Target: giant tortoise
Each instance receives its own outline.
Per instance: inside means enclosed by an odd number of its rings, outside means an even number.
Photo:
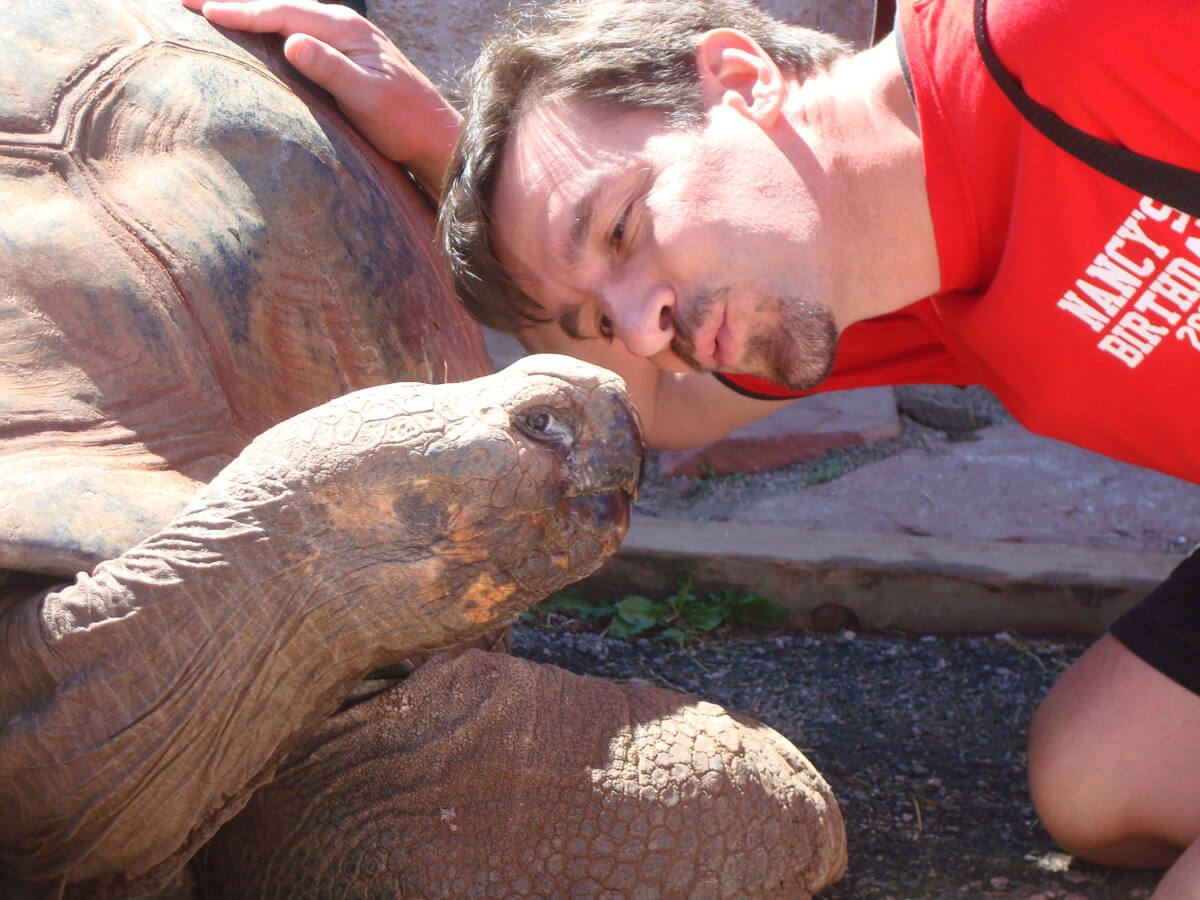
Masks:
[[[639,425],[618,377],[562,357],[531,357],[493,376],[477,329],[455,305],[433,252],[430,212],[402,174],[367,148],[317,91],[293,77],[270,40],[221,34],[170,0],[13,0],[0,6],[0,174],[6,203],[0,213],[0,811],[0,882],[10,894],[96,896],[192,887],[220,897],[241,894],[416,896],[491,895],[805,896],[839,875],[845,855],[840,816],[827,787],[797,750],[769,729],[682,695],[585,679],[495,653],[442,653],[410,674],[396,665],[495,631],[549,592],[594,570],[623,535],[642,460]]]

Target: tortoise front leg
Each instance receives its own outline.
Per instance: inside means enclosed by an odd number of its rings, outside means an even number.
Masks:
[[[840,877],[847,859],[842,818],[829,787],[803,756],[778,733],[689,696],[655,688],[621,685],[506,656],[470,651],[456,658],[439,657],[393,688],[326,720],[243,812],[221,830],[197,860],[200,882],[214,897],[627,897],[688,898],[749,897],[801,900]]]
[[[395,572],[377,571],[378,584],[326,561],[321,545],[288,540],[300,526],[279,521],[290,513],[281,502],[275,518],[260,517],[241,503],[212,492],[152,538],[67,585],[11,607],[0,624],[0,716],[0,809],[0,839],[6,878],[58,882],[143,873],[174,857],[178,866],[270,776],[276,764],[307,730],[333,709],[352,684],[371,668],[497,626],[505,616],[503,604],[492,611],[498,618],[454,623],[438,615],[433,590],[408,590]]]
[[[115,460],[102,465],[90,465],[76,458],[56,459],[42,451],[0,457],[0,568],[46,573],[72,579],[78,571],[89,571],[101,561],[112,559],[163,527],[194,498],[204,483],[174,470],[147,471],[134,468],[121,469]]]

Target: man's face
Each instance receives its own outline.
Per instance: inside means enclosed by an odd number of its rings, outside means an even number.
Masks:
[[[526,115],[502,156],[493,204],[494,239],[500,261],[526,292],[573,338],[617,337],[634,353],[663,366],[758,374],[797,388],[812,387],[826,376],[837,342],[836,303],[816,206],[791,162],[763,129],[733,107],[714,105],[703,125],[685,130],[668,128],[655,111],[615,111],[578,99],[538,105]]]

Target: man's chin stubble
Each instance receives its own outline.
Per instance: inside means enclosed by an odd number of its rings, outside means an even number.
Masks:
[[[827,310],[802,308],[786,314],[779,330],[765,331],[753,336],[747,343],[745,356],[748,363],[760,363],[751,374],[759,374],[791,390],[806,391],[817,387],[828,377],[835,359],[838,340],[838,332],[832,317]]]

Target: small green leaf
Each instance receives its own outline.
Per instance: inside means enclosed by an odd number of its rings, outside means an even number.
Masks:
[[[747,624],[761,626],[767,626],[781,623],[789,617],[790,612],[786,607],[762,597],[745,592],[729,598],[731,591],[726,591],[722,601],[727,605],[726,619],[732,624]]]
[[[657,636],[658,640],[667,643],[675,643],[681,646],[691,642],[693,636],[681,628],[673,627],[662,630]]]
[[[647,631],[654,626],[654,622],[648,622],[644,618],[636,621],[630,621],[617,614],[611,621],[605,629],[604,634],[612,637],[625,639],[637,636]]]
[[[633,629],[628,633],[637,634],[659,624],[663,616],[670,608],[666,605],[652,600],[646,597],[637,595],[630,595],[621,599],[616,605],[616,614],[614,618],[614,624],[619,621],[623,622],[626,629]]]
[[[725,618],[725,612],[719,604],[710,603],[690,602],[680,610],[680,616],[689,625],[700,631],[710,631],[721,625]]]

